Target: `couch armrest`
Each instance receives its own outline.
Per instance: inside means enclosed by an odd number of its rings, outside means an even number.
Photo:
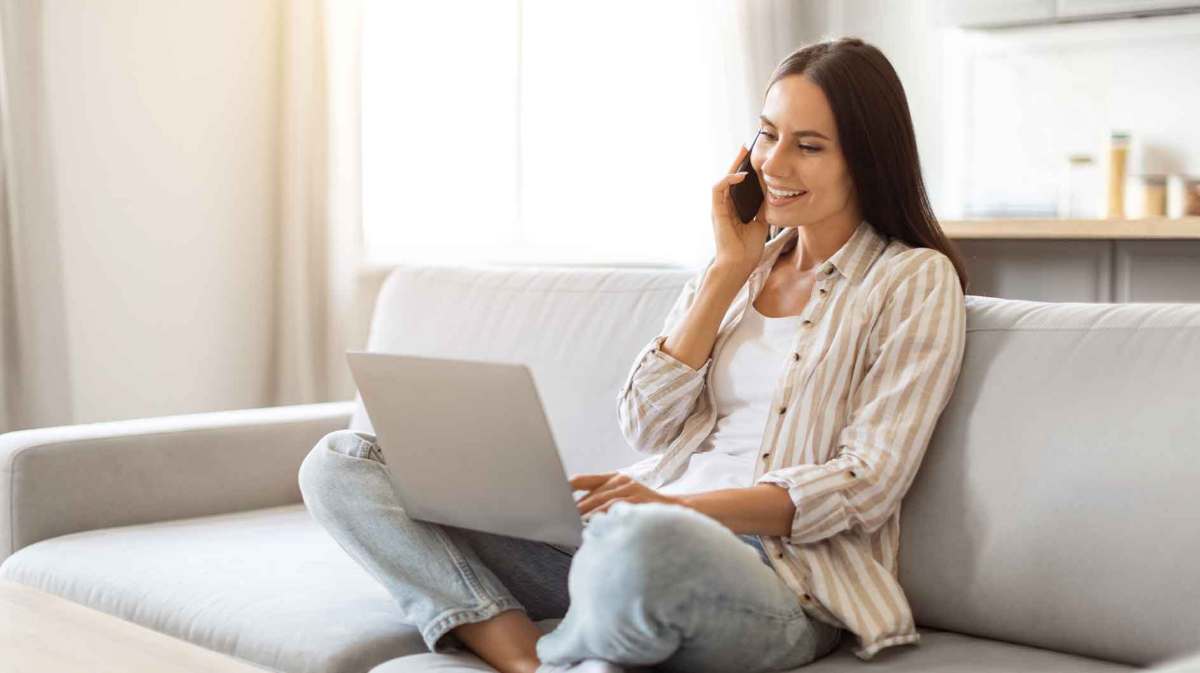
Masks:
[[[299,465],[318,440],[331,431],[347,428],[355,403],[348,401],[181,415],[23,430],[0,435],[0,561],[23,547],[48,538],[86,530],[247,510],[302,502],[297,480]]]

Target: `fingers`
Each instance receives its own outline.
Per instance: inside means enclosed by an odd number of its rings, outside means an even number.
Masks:
[[[714,191],[722,189],[725,185],[739,182],[743,180],[745,176],[736,176],[741,169],[741,165],[748,153],[748,149],[743,145],[740,145],[735,159],[727,171],[727,174],[720,179],[714,186]]]
[[[592,490],[604,484],[619,473],[614,472],[607,473],[585,474],[574,475],[569,478],[569,483],[575,490]]]
[[[747,176],[736,174],[732,174],[724,177],[713,185],[713,191],[714,195],[722,194],[728,191],[728,186],[742,181]],[[715,201],[714,203],[719,203],[719,201]]]
[[[632,494],[636,491],[639,485],[635,482],[631,482],[622,484],[616,487],[598,491],[582,499],[576,503],[579,511],[581,515],[587,514],[597,507],[603,505],[612,499]]]
[[[618,502],[628,502],[632,503],[637,501],[630,498],[618,497],[608,501],[596,509],[594,513],[595,514],[605,513]]]
[[[725,179],[722,179],[715,184],[712,189],[712,204],[713,212],[717,213],[721,211],[717,210],[724,204],[724,189]]]
[[[740,174],[735,173],[725,176],[713,185],[713,207],[723,205],[729,190],[729,186],[743,181],[748,175],[748,173]]]
[[[740,145],[737,156],[727,171],[727,173],[733,173],[737,171],[748,151],[744,145]]]
[[[712,200],[712,212],[722,221],[727,220],[732,223],[736,214],[730,195],[732,185],[743,181],[749,173],[741,175],[735,174],[725,177],[714,186]]]
[[[739,170],[744,159],[748,153],[748,149],[743,145],[739,145],[739,149],[736,157],[724,176],[713,186],[714,192],[722,189],[726,184],[739,182],[745,177],[732,178]],[[714,204],[718,203],[715,199],[714,194]]]

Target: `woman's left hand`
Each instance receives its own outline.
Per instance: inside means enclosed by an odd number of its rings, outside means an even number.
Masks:
[[[582,517],[592,512],[599,513],[604,512],[616,502],[622,501],[634,503],[655,502],[671,504],[683,504],[678,498],[662,494],[623,473],[612,472],[596,474],[583,474],[570,477],[569,482],[573,489],[588,491],[588,494],[576,503]]]

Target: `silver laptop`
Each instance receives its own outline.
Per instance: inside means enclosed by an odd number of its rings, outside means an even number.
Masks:
[[[580,547],[583,523],[529,367],[523,364],[348,351],[348,362],[386,462],[391,481],[406,513],[415,519],[549,543],[573,549]]]

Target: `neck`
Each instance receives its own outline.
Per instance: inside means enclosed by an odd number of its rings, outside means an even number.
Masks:
[[[850,239],[861,220],[855,213],[847,216],[832,218],[822,221],[797,226],[798,234],[790,251],[786,252],[788,266],[798,274],[812,274],[816,268],[839,250]]]

